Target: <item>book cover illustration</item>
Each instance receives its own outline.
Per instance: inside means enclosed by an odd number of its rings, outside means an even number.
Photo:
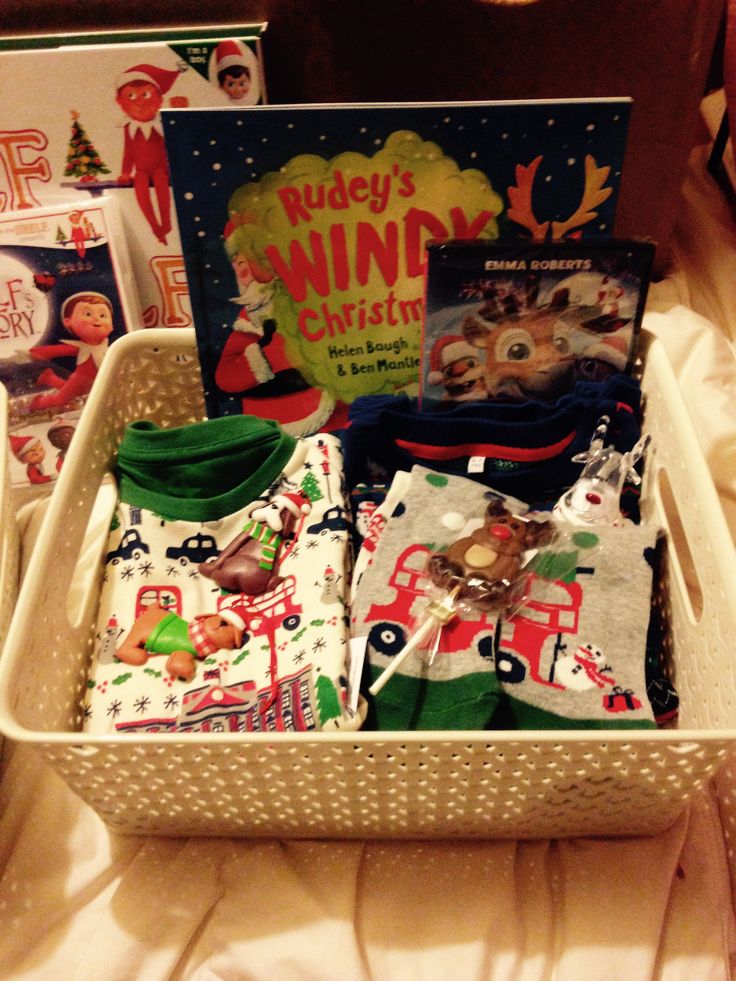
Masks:
[[[243,412],[274,418],[297,433],[339,426],[351,401],[366,393],[418,392],[423,312],[424,247],[428,240],[450,238],[521,241],[580,236],[585,239],[611,236],[629,117],[629,100],[277,107],[212,111],[167,109],[162,115],[201,361],[208,413],[212,416]]]
[[[77,198],[79,207],[88,207],[102,192],[116,197],[120,203],[146,326],[191,326],[192,320],[181,248],[172,199],[159,110],[163,106],[237,106],[261,104],[265,97],[260,24],[220,29],[176,30],[81,35],[34,39],[3,39],[0,43],[0,89],[5,94],[0,109],[0,211],[15,211]]]
[[[12,488],[35,488],[52,483],[57,477],[84,404],[109,343],[139,324],[136,293],[115,201],[103,198],[93,205],[82,209],[73,205],[0,215],[0,379],[7,390],[11,484]]]
[[[426,313],[422,344],[421,399],[444,401],[554,399],[567,392],[577,379],[598,380],[631,367],[648,290],[655,250],[653,243],[612,239],[606,242],[552,242],[513,247],[498,243],[448,241],[428,244],[426,271]]]

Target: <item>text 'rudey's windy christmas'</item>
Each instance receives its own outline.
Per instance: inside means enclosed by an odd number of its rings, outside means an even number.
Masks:
[[[230,199],[231,228],[225,244],[233,266],[248,261],[254,278],[271,284],[274,320],[298,350],[298,359],[313,383],[348,390],[349,401],[366,383],[346,383],[345,378],[384,374],[385,381],[369,386],[374,390],[389,391],[416,381],[423,306],[424,246],[432,238],[498,238],[498,218],[504,203],[482,171],[461,169],[434,144],[407,130],[392,133],[374,157],[348,152],[329,160],[311,155],[296,156],[279,172],[239,188]],[[338,340],[345,340],[353,356],[346,360]]]

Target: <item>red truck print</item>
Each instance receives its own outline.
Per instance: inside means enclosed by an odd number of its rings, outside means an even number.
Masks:
[[[156,604],[180,616],[182,612],[182,598],[181,591],[178,587],[169,585],[149,585],[139,588],[136,598],[134,621],[151,605]]]
[[[543,685],[561,689],[565,687],[554,680],[554,670],[557,659],[567,648],[562,636],[577,634],[579,611],[582,603],[583,591],[580,583],[542,580],[531,573],[527,581],[527,597],[523,605],[511,618],[499,623],[494,642],[497,678],[501,681],[514,684],[524,680],[528,671],[531,680]],[[547,677],[542,676],[542,662],[553,637],[551,660]]]
[[[544,580],[529,572],[525,585],[523,606],[508,619],[474,610],[468,610],[442,629],[437,651],[444,654],[475,649],[482,658],[495,658],[498,681],[512,684],[519,683],[527,677],[540,684],[560,689],[565,687],[554,680],[554,667],[558,657],[567,648],[562,637],[576,634],[583,593],[580,583]],[[417,623],[433,587],[427,573],[427,564],[431,551],[427,546],[415,544],[408,547],[399,555],[388,583],[395,592],[395,598],[387,604],[373,603],[365,620],[369,624],[368,647],[390,658],[401,652]],[[543,673],[541,662],[546,661],[551,641],[552,647],[547,676]]]
[[[296,583],[294,576],[288,576],[274,589],[261,595],[249,596],[238,594],[220,597],[217,609],[222,609],[234,601],[246,612],[247,630],[251,637],[267,637],[270,648],[270,685],[264,698],[263,692],[259,691],[259,711],[263,714],[270,711],[274,715],[272,727],[279,731],[293,728],[292,720],[283,718],[285,693],[280,682],[288,680],[280,678],[277,639],[277,631],[281,628],[287,631],[295,631],[301,623],[302,606],[293,602]],[[301,711],[312,719],[313,710],[309,700],[297,699],[290,696],[288,700],[288,715]],[[296,728],[311,728],[314,726],[304,724]]]

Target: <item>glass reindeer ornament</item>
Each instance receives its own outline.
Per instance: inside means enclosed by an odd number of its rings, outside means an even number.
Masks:
[[[584,463],[581,474],[573,486],[561,496],[553,510],[554,515],[569,524],[581,526],[601,525],[620,526],[629,522],[620,510],[621,492],[628,481],[637,487],[642,481],[635,468],[636,463],[641,459],[651,440],[650,434],[644,434],[632,449],[622,454],[611,445],[605,445],[610,417],[602,416],[597,425],[588,450],[572,457],[573,462]]]

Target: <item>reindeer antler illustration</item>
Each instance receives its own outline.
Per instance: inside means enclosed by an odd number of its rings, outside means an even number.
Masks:
[[[560,239],[567,233],[593,220],[599,214],[595,209],[612,195],[612,188],[604,186],[610,172],[610,166],[598,167],[594,158],[590,155],[586,155],[584,163],[585,181],[580,204],[570,217],[562,222],[538,222],[533,212],[532,199],[532,188],[536,174],[542,159],[541,154],[527,166],[517,165],[515,170],[516,186],[508,187],[508,195],[511,206],[507,211],[507,216],[519,224],[531,231],[533,240],[540,241],[545,240],[551,224],[552,239]]]
[[[595,159],[589,155],[585,156],[585,181],[582,199],[578,208],[565,222],[552,222],[552,234],[555,239],[560,238],[571,229],[579,227],[596,218],[598,213],[595,209],[612,195],[612,188],[603,186],[610,172],[611,166],[597,167]]]
[[[516,185],[508,188],[508,195],[511,206],[507,210],[507,216],[514,221],[531,231],[533,240],[540,241],[544,240],[550,225],[549,221],[538,223],[535,217],[532,206],[532,188],[537,170],[543,158],[540,154],[527,167],[518,163],[515,169]]]

